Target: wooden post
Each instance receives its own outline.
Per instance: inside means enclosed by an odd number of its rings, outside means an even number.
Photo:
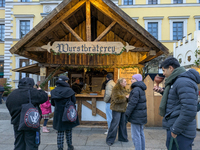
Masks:
[[[113,78],[114,82],[117,82],[118,78],[118,68],[114,68],[114,77]]]
[[[145,92],[147,101],[146,100],[147,108],[147,121],[148,121],[146,125],[147,126],[154,126],[155,122],[154,124],[154,107],[155,109],[154,104],[154,95],[153,91],[154,93],[153,88],[154,84],[150,76],[148,75],[144,80],[145,85],[146,83],[147,89]]]
[[[95,116],[96,116],[96,98],[92,98],[92,115]]]
[[[78,100],[77,104],[78,102],[78,113],[79,121],[81,124],[81,118],[82,106],[82,101],[80,100]]]
[[[41,83],[45,81],[46,75],[47,70],[46,67],[42,66],[40,68],[40,81]]]
[[[87,41],[91,41],[91,12],[90,3],[91,5],[90,1],[87,1],[86,4],[86,35]]]

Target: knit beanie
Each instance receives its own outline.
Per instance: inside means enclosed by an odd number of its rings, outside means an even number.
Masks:
[[[142,81],[142,75],[140,74],[135,74],[131,77],[134,78],[138,81]]]

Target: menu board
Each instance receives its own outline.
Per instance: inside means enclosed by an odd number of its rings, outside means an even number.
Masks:
[[[123,69],[120,69],[119,72],[119,78],[125,78],[127,83],[126,88],[127,90],[130,89],[132,76],[135,74],[138,74],[139,70],[136,68],[132,69],[134,68],[127,68]]]

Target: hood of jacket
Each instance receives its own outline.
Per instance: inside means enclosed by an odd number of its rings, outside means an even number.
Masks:
[[[25,88],[33,88],[33,87],[35,84],[33,79],[31,78],[26,77],[19,80],[18,88],[20,89]]]
[[[57,87],[53,90],[51,92],[51,98],[56,99],[63,99],[71,97],[71,96],[76,94],[75,93],[70,87],[69,84],[64,81],[60,80],[58,80],[57,82],[56,80],[56,85]]]
[[[139,87],[143,90],[146,90],[147,88],[144,82],[142,81],[138,81],[133,83],[132,82],[131,89],[133,89],[135,87]]]
[[[200,83],[200,76],[198,72],[194,69],[191,69],[185,72],[180,74],[178,77],[184,77],[189,78],[198,84]]]

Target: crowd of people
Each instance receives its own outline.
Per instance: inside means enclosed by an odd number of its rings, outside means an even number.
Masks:
[[[165,84],[165,88],[155,86],[152,90],[162,94],[163,96],[159,108],[160,114],[163,118],[163,126],[167,133],[166,146],[169,150],[170,142],[171,141],[172,150],[176,150],[178,145],[179,150],[192,150],[192,144],[196,135],[196,121],[195,119],[197,111],[198,97],[198,85],[200,82],[200,77],[198,72],[193,69],[187,71],[182,67],[180,65],[177,59],[170,57],[165,60],[160,64],[163,71],[163,75],[166,77]],[[15,138],[14,147],[15,150],[38,150],[39,143],[35,143],[36,132],[32,130],[20,131],[18,129],[19,125],[21,108],[23,104],[29,103],[28,92],[30,90],[31,100],[32,104],[37,107],[44,120],[43,128],[43,132],[49,132],[46,126],[51,112],[51,105],[55,107],[53,122],[53,127],[57,132],[57,144],[58,150],[63,150],[64,134],[66,134],[66,141],[68,146],[68,150],[72,150],[75,148],[72,144],[72,128],[73,128],[79,125],[79,121],[78,116],[75,122],[63,122],[62,117],[66,103],[70,101],[76,104],[75,93],[80,93],[81,91],[78,86],[79,81],[77,79],[71,88],[69,84],[68,85],[69,78],[65,76],[60,76],[56,82],[56,88],[51,91],[51,104],[49,100],[47,93],[40,88],[38,82],[38,89],[34,88],[34,80],[28,77],[24,78],[19,81],[18,89],[14,90],[7,99],[6,104],[11,116],[11,124],[13,124],[14,134]],[[105,109],[108,127],[106,140],[107,145],[113,145],[118,132],[118,140],[122,142],[128,142],[127,123],[131,122],[131,132],[132,140],[136,150],[145,150],[145,143],[144,126],[147,122],[147,111],[145,90],[147,89],[141,74],[136,74],[132,75],[131,84],[131,92],[127,93],[126,86],[127,82],[125,78],[118,79],[116,84],[113,80],[113,74],[109,72],[106,76],[106,80],[103,86],[105,89],[104,100],[106,104]]]

